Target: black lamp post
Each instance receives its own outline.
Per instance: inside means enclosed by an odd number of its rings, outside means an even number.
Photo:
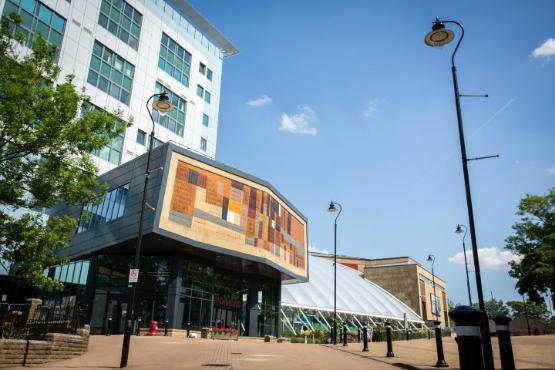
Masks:
[[[146,102],[146,106],[152,122],[152,130],[150,134],[150,139],[145,172],[144,176],[145,178],[142,199],[135,258],[133,268],[139,269],[141,249],[143,236],[143,218],[146,205],[147,188],[150,175],[150,160],[154,142],[154,137],[155,121],[149,108],[149,104],[152,99],[159,98],[152,103],[152,108],[162,115],[171,112],[174,107],[170,101],[166,93],[153,94]],[[130,339],[132,334],[135,298],[136,292],[137,282],[129,282],[132,285],[126,314],[125,327],[120,365],[121,368],[126,367],[128,359],[130,343]]]
[[[433,300],[431,300],[432,307],[432,311],[435,315],[436,319],[434,322],[434,327],[436,343],[437,357],[437,361],[434,367],[443,368],[448,367],[444,357],[444,353],[443,349],[441,327],[441,322],[439,319],[439,311],[438,298],[436,294],[435,274],[434,271],[435,256],[430,254],[427,259],[428,262],[431,263],[432,276],[433,290]]]
[[[484,314],[484,319],[481,323],[481,333],[483,340],[484,365],[486,370],[494,370],[493,354],[489,329],[487,314],[485,310],[482,287],[477,244],[472,203],[468,170],[468,159],[466,153],[466,149],[464,135],[459,91],[457,77],[457,70],[454,62],[454,58],[464,36],[464,28],[459,22],[451,20],[446,20],[442,21],[437,18],[432,27],[432,31],[425,36],[425,42],[428,46],[435,47],[446,45],[454,39],[454,32],[445,28],[445,23],[455,24],[461,29],[461,35],[451,56],[452,74],[458,124],[459,137],[464,178],[467,208],[472,245],[473,257],[478,299],[480,309]]]
[[[334,222],[334,318],[333,327],[332,342],[335,346],[337,343],[337,318],[336,301],[337,295],[336,297],[337,283],[337,221],[341,213],[342,209],[342,205],[336,202],[330,201],[330,206],[329,204],[328,212],[333,213],[337,212]]]
[[[466,251],[465,240],[467,233],[467,228],[465,225],[461,225],[459,224],[456,228],[455,233],[458,234],[464,233],[462,240],[465,268],[466,276],[467,288],[469,303],[470,306],[472,306],[472,302],[470,285],[468,267]]]

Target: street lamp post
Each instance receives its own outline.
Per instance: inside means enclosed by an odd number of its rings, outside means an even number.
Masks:
[[[432,311],[437,319],[434,322],[434,327],[436,343],[437,357],[437,361],[434,367],[443,368],[448,367],[444,357],[444,353],[443,349],[441,327],[441,322],[439,318],[438,298],[436,294],[435,274],[434,270],[435,256],[430,254],[426,260],[431,264],[432,275],[433,293],[434,298],[431,302],[432,306]]]
[[[467,288],[469,303],[470,306],[472,306],[472,302],[470,285],[468,267],[466,251],[465,240],[467,233],[467,228],[465,225],[461,225],[459,224],[456,228],[455,233],[458,234],[464,233],[462,240],[465,268],[466,276]]]
[[[337,293],[336,295],[337,287],[337,221],[341,213],[342,209],[342,205],[336,202],[330,201],[330,204],[328,210],[331,214],[337,212],[334,222],[334,316],[333,327],[332,342],[335,346],[337,343],[337,316],[336,303]]]
[[[174,107],[170,101],[166,93],[153,94],[146,102],[146,107],[152,122],[152,129],[150,136],[149,149],[147,155],[146,167],[144,177],[144,183],[138,233],[135,257],[133,268],[139,269],[141,249],[143,236],[143,218],[146,205],[147,188],[150,175],[150,164],[151,154],[154,143],[154,139],[155,121],[149,108],[149,104],[152,99],[159,98],[152,103],[152,108],[162,115],[172,111]],[[134,310],[137,282],[129,282],[132,285],[127,308],[125,323],[125,328],[121,355],[120,366],[122,368],[127,366],[128,357],[133,325]]]
[[[473,257],[477,291],[479,306],[484,315],[484,319],[481,323],[481,333],[483,340],[482,344],[484,357],[485,370],[494,370],[493,354],[487,314],[485,308],[482,287],[477,244],[472,203],[468,170],[468,160],[466,152],[459,92],[457,77],[457,71],[454,60],[456,54],[464,36],[464,28],[458,21],[448,20],[441,21],[437,18],[432,27],[432,31],[425,36],[425,43],[432,47],[436,47],[445,45],[451,42],[454,38],[454,32],[445,28],[445,23],[455,24],[461,29],[461,35],[451,56],[452,71],[452,75],[456,107],[461,155],[463,170],[467,208],[472,245]]]

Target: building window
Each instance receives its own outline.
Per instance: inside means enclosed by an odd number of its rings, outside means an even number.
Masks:
[[[200,62],[199,63],[199,73],[200,73],[204,76],[210,81],[212,81],[213,75],[213,71],[207,67],[204,63]]]
[[[45,41],[57,47],[56,58],[61,47],[65,27],[66,19],[62,17],[51,9],[40,2],[35,0],[6,0],[2,16],[7,16],[13,12],[19,14],[21,18],[21,23],[15,27],[10,27],[13,33],[21,32],[25,37],[25,45],[31,48],[33,41],[33,37],[35,33],[40,34]]]
[[[142,15],[134,8],[130,4],[123,0],[102,0],[98,22],[102,26],[114,35],[136,50],[137,50],[139,41],[142,19]]]
[[[211,94],[200,85],[197,85],[197,96],[198,96],[205,99],[204,100],[208,103],[210,103],[211,99]]]
[[[158,66],[167,73],[187,87],[189,86],[190,67],[192,55],[163,32],[162,36]]]
[[[90,68],[87,81],[92,85],[96,87],[125,104],[129,105],[135,67],[130,63],[114,52],[99,42],[95,40],[90,64]]]
[[[89,204],[84,207],[80,218],[77,233],[81,233],[94,228],[99,225],[121,218],[123,216],[126,204],[129,188],[129,184],[126,184],[110,191],[106,193],[102,201],[98,204]]]
[[[183,137],[184,133],[185,118],[186,112],[186,104],[185,100],[178,96],[178,95],[157,82],[155,88],[155,93],[158,94],[164,91],[166,92],[170,101],[174,106],[173,110],[165,115],[161,115],[155,110],[153,110],[153,117],[156,122],[179,136]]]
[[[209,125],[209,116],[207,114],[203,114],[202,122],[203,126],[208,127]]]
[[[207,140],[205,138],[201,138],[200,145],[200,147],[202,151],[206,151],[207,149]]]
[[[153,150],[154,149],[164,144],[163,141],[160,140],[156,138],[154,138],[153,146]],[[150,142],[150,137],[148,141]]]
[[[146,133],[140,129],[137,131],[136,142],[144,146],[146,142]]]
[[[118,165],[121,163],[123,149],[124,137],[124,133],[123,133],[113,138],[111,142],[107,144],[104,148],[98,150],[96,149],[92,151],[92,154],[100,158],[113,164]],[[96,106],[88,103],[82,107],[82,114],[86,113],[86,111],[95,110],[99,110],[104,111],[104,110]],[[124,124],[121,120],[117,119],[116,124],[119,127]]]

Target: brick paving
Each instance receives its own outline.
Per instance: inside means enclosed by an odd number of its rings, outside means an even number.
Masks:
[[[352,342],[348,347],[323,345],[313,345],[282,343],[265,343],[259,339],[242,339],[238,341],[224,341],[180,338],[172,337],[133,337],[129,362],[129,368],[163,369],[258,370],[305,370],[309,369],[336,370],[352,370],[361,369],[384,370],[415,369],[431,369],[436,360],[435,344],[434,340],[397,341],[392,344],[396,358],[385,358],[386,348],[385,343],[370,343],[370,352],[362,353],[362,344]],[[118,367],[121,352],[122,336],[91,336],[88,353],[76,358],[35,366],[56,369],[74,368],[93,369]],[[535,337],[513,337],[513,348],[518,369],[555,369],[555,336],[539,336]],[[458,356],[455,341],[451,338],[444,338],[445,356],[450,369],[458,369]],[[493,345],[496,362],[499,369],[497,341],[493,338]]]
[[[132,368],[153,369],[175,369],[246,370],[300,370],[315,369],[329,370],[346,369],[399,370],[398,367],[327,348],[325,346],[283,343],[265,343],[261,340],[248,339],[237,341],[227,341],[192,339],[169,337],[133,337],[128,365]],[[122,336],[91,336],[89,350],[86,354],[77,358],[35,366],[56,369],[76,368],[83,369],[118,368],[121,351]]]
[[[424,339],[405,341],[393,341],[393,351],[396,357],[390,358],[385,357],[387,351],[385,342],[369,343],[369,352],[362,352],[362,344],[356,343],[350,343],[347,347],[326,345],[339,351],[350,353],[358,357],[367,358],[382,362],[415,369],[436,369],[433,365],[438,361],[434,338],[430,340]],[[512,337],[513,352],[517,369],[548,369],[555,370],[555,336],[529,336]],[[458,369],[459,365],[457,344],[453,338],[448,337],[443,340],[445,358],[450,369]],[[501,369],[498,343],[496,338],[492,338],[492,344],[496,369]]]

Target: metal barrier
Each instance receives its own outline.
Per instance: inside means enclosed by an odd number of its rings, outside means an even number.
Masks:
[[[0,306],[0,338],[11,338],[42,339],[50,332],[71,334],[75,334],[78,328],[83,327],[86,317],[86,309],[78,306],[56,306],[52,307],[29,304],[18,304],[2,303]]]

